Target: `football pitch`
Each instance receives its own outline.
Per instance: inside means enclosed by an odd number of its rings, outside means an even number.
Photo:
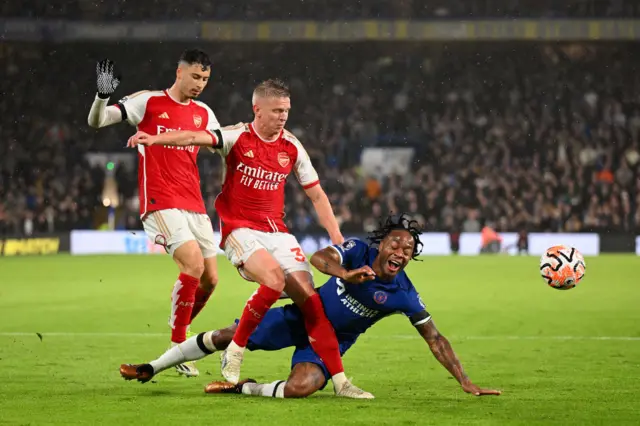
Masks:
[[[587,259],[586,278],[572,291],[559,291],[547,287],[538,273],[537,257],[427,257],[407,269],[442,334],[448,337],[471,379],[480,386],[502,389],[503,396],[478,398],[465,394],[434,357],[407,319],[399,315],[381,321],[359,339],[344,357],[347,374],[354,382],[377,397],[370,402],[334,398],[331,386],[306,400],[278,400],[269,398],[203,394],[204,384],[220,378],[217,353],[198,362],[201,377],[186,379],[169,369],[145,385],[120,379],[118,367],[123,362],[138,363],[158,357],[169,345],[167,321],[171,288],[178,272],[167,256],[129,256],[73,257],[61,255],[49,257],[0,258],[0,424],[23,425],[62,424],[180,424],[285,424],[289,425],[372,424],[555,424],[559,425],[640,424],[640,258],[632,256],[604,256]],[[220,258],[220,285],[208,305],[192,325],[195,332],[228,326],[238,315],[255,286],[242,280],[225,259]],[[245,358],[242,375],[266,382],[287,378],[292,350],[276,352],[248,352]],[[322,284],[324,277],[317,272],[316,282]]]

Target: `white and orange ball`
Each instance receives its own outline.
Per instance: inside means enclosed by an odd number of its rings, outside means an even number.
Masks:
[[[540,259],[540,273],[550,287],[561,290],[567,290],[575,287],[584,278],[586,266],[585,261],[581,253],[575,248],[563,245],[558,245],[548,248]]]

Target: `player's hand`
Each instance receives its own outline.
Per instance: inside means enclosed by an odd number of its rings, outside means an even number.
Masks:
[[[155,144],[155,139],[153,136],[141,131],[139,131],[129,138],[127,143],[127,147],[131,148],[135,148],[139,145],[149,146]]]
[[[462,389],[467,393],[473,394],[474,396],[495,395],[501,395],[501,390],[483,389],[481,388],[471,382],[466,382],[462,384]]]
[[[103,60],[98,62],[96,66],[97,82],[97,91],[99,97],[105,99],[110,97],[115,91],[121,81],[121,76],[114,76],[114,62],[108,59]]]
[[[357,269],[347,271],[342,280],[352,284],[359,284],[370,281],[375,279],[375,273],[370,266],[364,266]]]

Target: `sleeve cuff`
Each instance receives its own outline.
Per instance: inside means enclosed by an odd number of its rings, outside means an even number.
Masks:
[[[320,182],[321,181],[317,180],[310,183],[302,185],[305,190],[313,187],[319,184]]]
[[[216,129],[212,130],[206,129],[206,131],[212,138],[212,148],[219,148],[217,149],[223,148],[224,144],[222,134],[220,130],[221,129]]]
[[[217,141],[215,133],[214,133],[210,130],[206,129],[208,130],[204,130],[211,136],[212,141],[211,142],[211,146],[214,147],[217,145]]]
[[[120,110],[123,122],[126,121],[128,122],[128,114],[125,106],[121,103],[118,103],[114,105]]]
[[[418,326],[426,323],[430,321],[431,320],[431,316],[425,318],[414,323],[413,322],[413,326]]]
[[[328,247],[332,248],[335,252],[336,251],[340,258],[340,264],[342,265],[344,264],[344,260],[343,255],[340,249],[339,249],[335,246],[332,245]]]

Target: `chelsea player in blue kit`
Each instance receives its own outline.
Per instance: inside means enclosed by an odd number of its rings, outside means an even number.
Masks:
[[[405,266],[421,252],[420,231],[415,222],[401,215],[396,218],[391,217],[370,236],[371,246],[357,239],[346,240],[343,244],[331,246],[317,252],[311,257],[311,262],[319,271],[332,276],[319,290],[325,311],[336,332],[342,356],[355,343],[358,337],[379,320],[396,313],[403,313],[424,339],[439,362],[457,379],[464,391],[476,395],[499,395],[501,391],[480,388],[470,381],[446,338],[439,333],[416,290],[404,270]],[[211,382],[204,390],[209,393],[234,393],[284,398],[306,397],[325,387],[330,376],[324,364],[311,347],[305,329],[302,314],[297,306],[291,305],[270,309],[259,326],[250,337],[248,350],[278,350],[290,347],[296,347],[292,359],[292,369],[288,379],[267,384],[259,384],[250,379],[234,384],[226,382]],[[125,379],[146,382],[159,372],[186,361],[199,359],[216,351],[224,350],[232,339],[236,324],[228,328],[199,334],[172,348],[155,361],[141,365],[123,364],[119,370]]]

